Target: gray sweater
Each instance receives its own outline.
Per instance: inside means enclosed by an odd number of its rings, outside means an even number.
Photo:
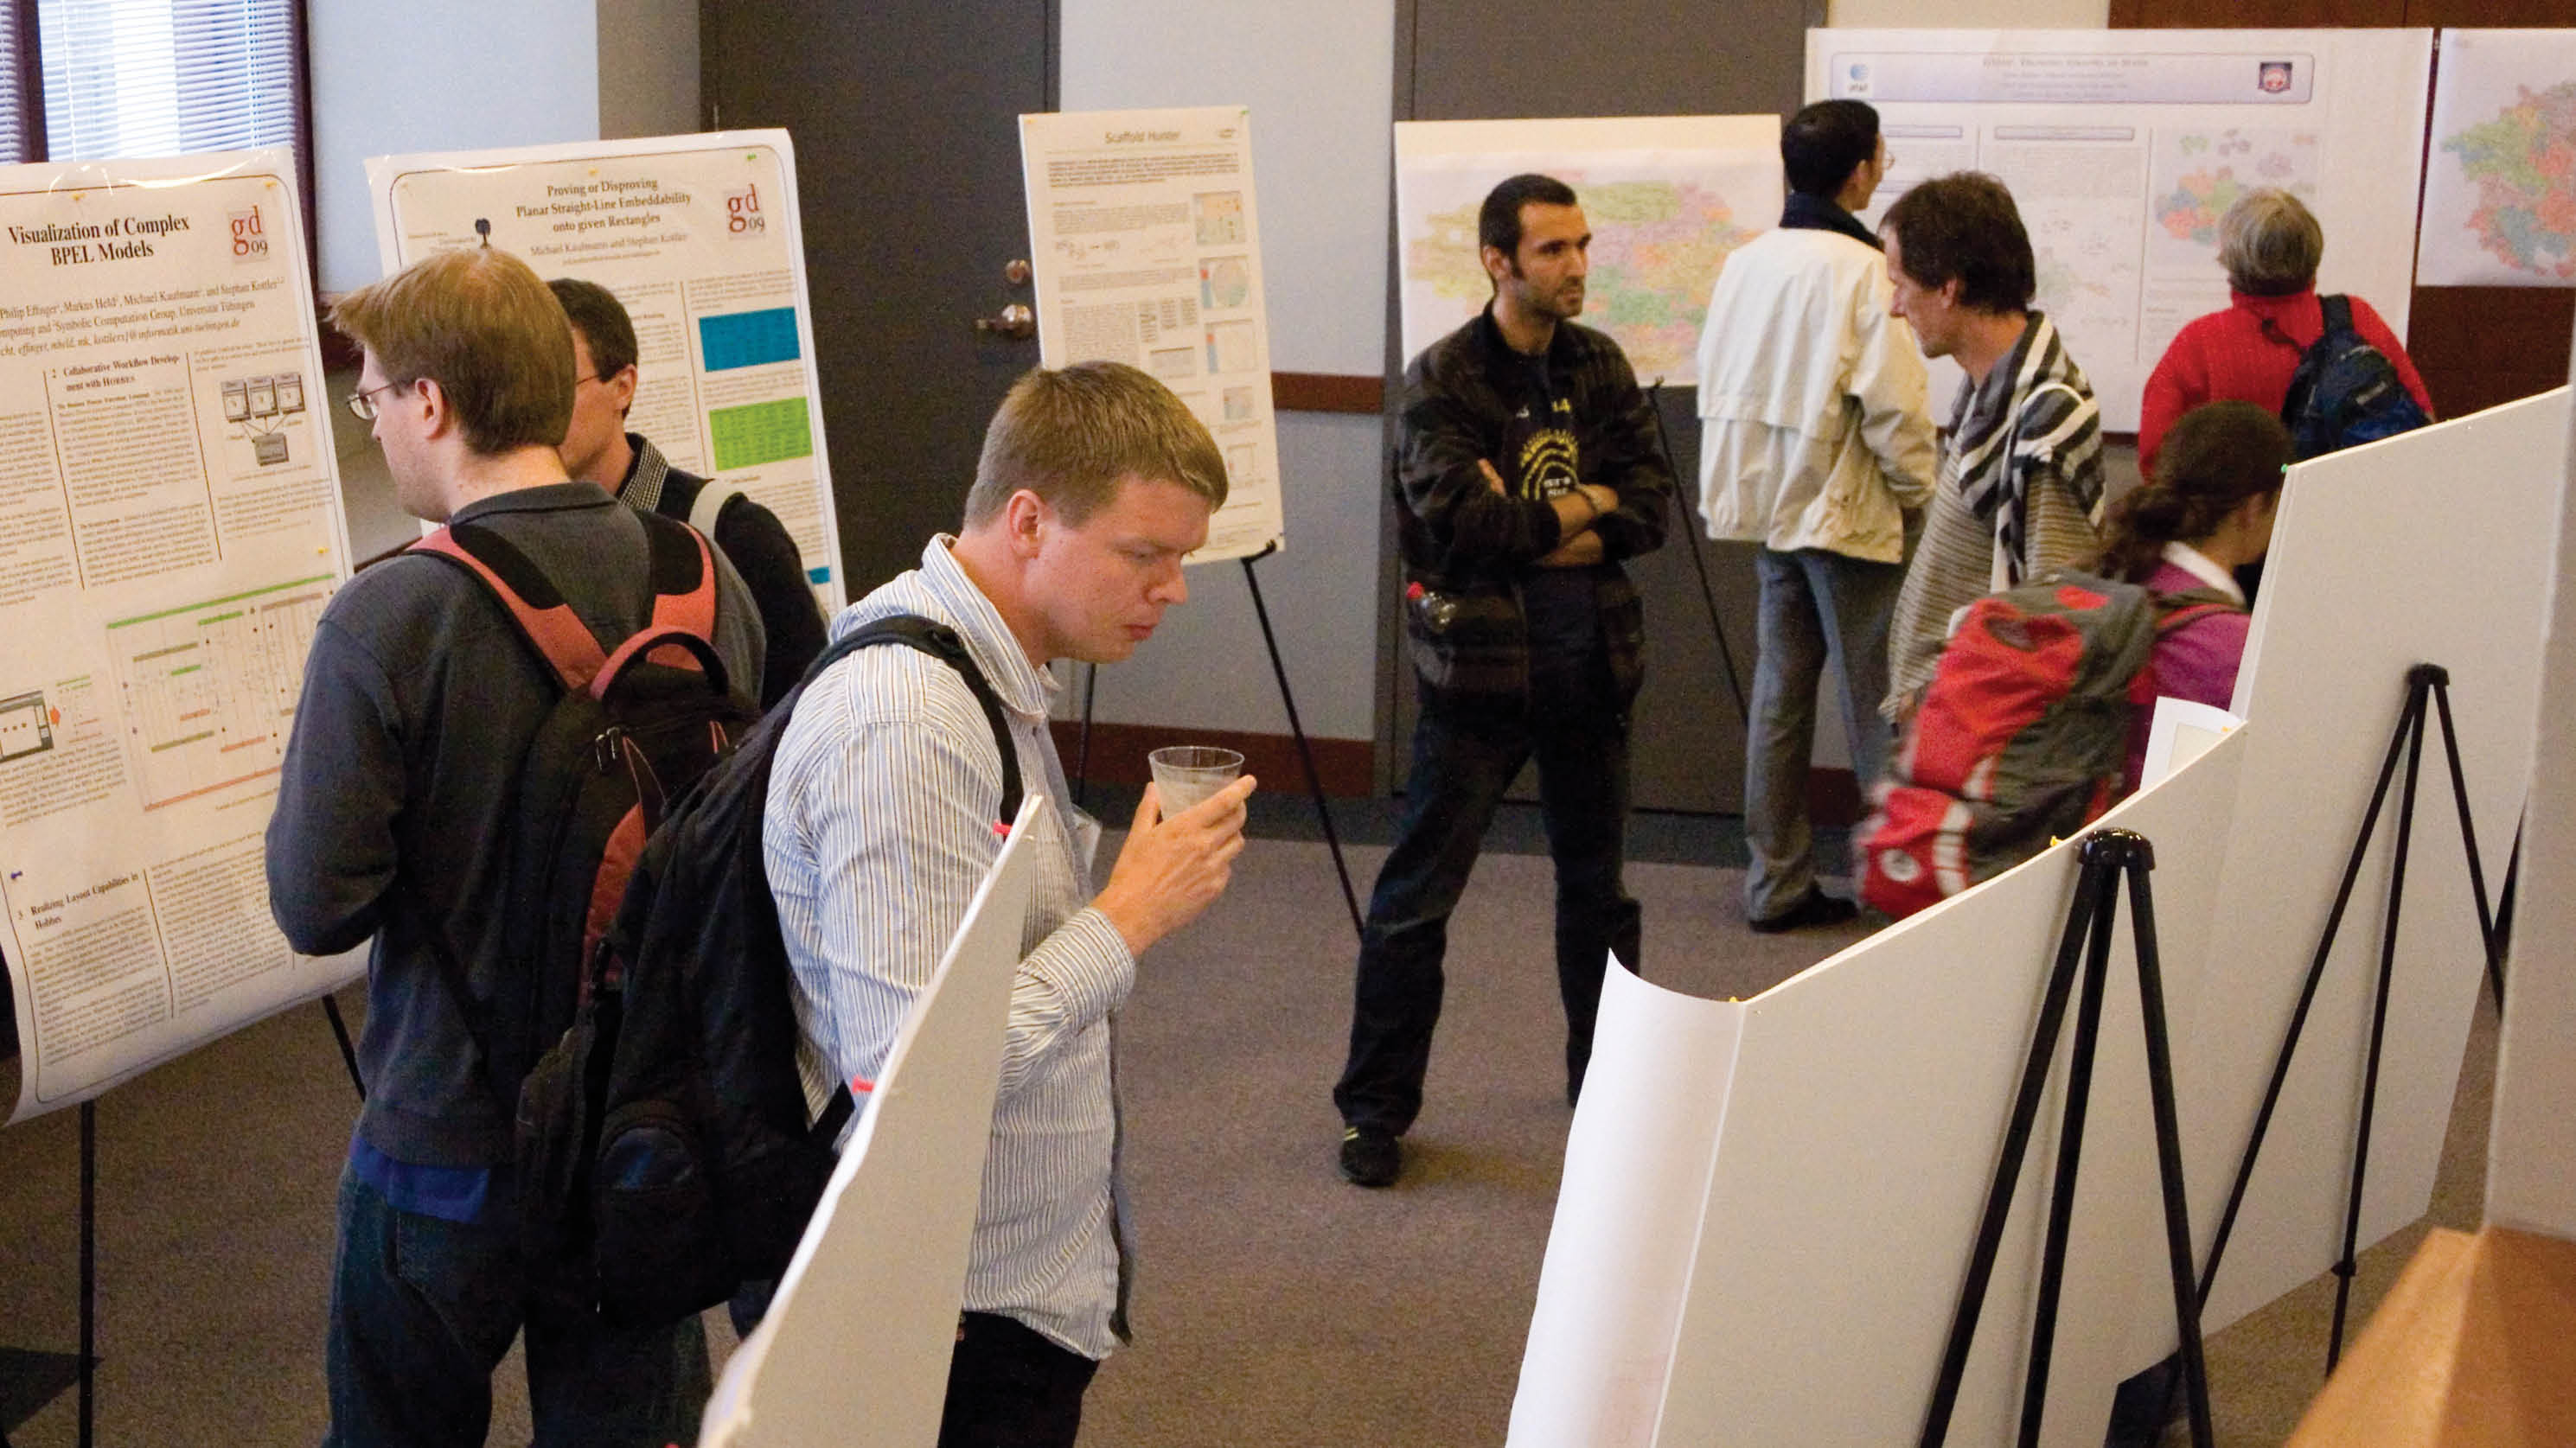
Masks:
[[[509,1158],[510,1126],[437,960],[442,950],[462,964],[479,997],[494,991],[509,818],[519,759],[560,689],[501,608],[447,560],[406,554],[368,569],[338,591],[317,625],[266,844],[271,907],[287,940],[309,955],[345,951],[374,935],[360,1063],[368,1091],[359,1130],[375,1148],[398,1160],[428,1166],[490,1166]],[[503,536],[566,593],[575,613],[612,644],[648,620],[647,545],[642,521],[594,485],[567,483],[506,493],[469,504],[451,522],[476,521]],[[740,579],[718,552],[717,649],[739,693],[756,689],[765,653],[759,620]]]

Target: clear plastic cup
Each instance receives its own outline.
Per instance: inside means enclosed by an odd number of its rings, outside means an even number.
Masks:
[[[1171,746],[1150,751],[1149,764],[1159,793],[1161,814],[1168,819],[1211,797],[1240,776],[1245,757],[1237,751],[1209,746]]]

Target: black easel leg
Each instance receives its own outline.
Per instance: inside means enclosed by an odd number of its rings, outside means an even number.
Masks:
[[[2195,1448],[2215,1448],[2198,1298],[2194,1283],[2191,1240],[2160,959],[2148,874],[2154,861],[2146,841],[2133,835],[2125,860],[2132,906],[2132,937],[2139,979],[2140,1003],[2166,1225],[2170,1276],[2177,1319],[2179,1347]]]
[[[77,1413],[77,1441],[81,1448],[90,1448],[94,1440],[95,1298],[96,1274],[96,1124],[94,1100],[86,1100],[79,1107],[80,1169],[80,1236],[79,1379]]]
[[[1681,525],[1687,539],[1722,666],[1741,720],[1749,734],[1749,705],[1714,598],[1698,535],[1696,520],[1684,504]]]
[[[2516,835],[2496,905],[2494,956],[2500,962],[2509,958],[2523,840],[2522,822],[2518,821]],[[2501,983],[2499,979],[2497,1004],[2501,1011]]]
[[[2332,1269],[2338,1280],[2327,1364],[2329,1374],[2339,1360],[2353,1275],[2378,1083],[2395,959],[2425,723],[2425,712],[2418,707],[2409,744],[2404,785],[2399,807],[2380,965],[2354,1155],[2342,1256]]]
[[[1329,811],[1308,736],[1303,729],[1253,564],[1263,554],[1240,560],[1284,706],[1303,765],[1316,814],[1330,851],[1356,936],[1364,934],[1364,924],[1338,836]]]
[[[2432,698],[2437,705],[2449,771],[2486,958],[2487,975],[2499,1012],[2504,1000],[2503,953],[2496,912],[2490,908],[2458,743],[2447,691],[2447,673],[2440,673],[2432,682]]]
[[[2097,895],[2089,878],[2080,880],[2049,980],[1986,1203],[1920,1440],[1921,1448],[1937,1448],[1945,1442],[2012,1199],[2045,1087]]]
[[[2252,1127],[2200,1276],[2198,1298],[2205,1308],[2280,1097],[2290,1065],[2320,984],[2398,765],[2412,731],[2420,727],[2428,690],[2410,678],[2410,690],[2398,720],[2299,998],[2284,1035],[2264,1097]]]
[[[353,1041],[342,1014],[333,995],[326,994],[321,997],[321,1004],[334,1034],[346,1069],[359,1100],[363,1103],[366,1099],[366,1090],[354,1049]]]
[[[2056,1323],[2079,1178],[2081,1152],[2107,979],[2110,945],[2116,920],[2119,856],[2090,841],[2080,851],[2084,864],[2080,887],[2091,893],[2082,991],[2070,1056],[2053,1186],[2033,1315],[2019,1433],[2020,1448],[2038,1448],[2046,1404]]]

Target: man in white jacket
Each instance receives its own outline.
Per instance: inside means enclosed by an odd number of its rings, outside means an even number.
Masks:
[[[1888,625],[1905,572],[1905,512],[1927,502],[1938,470],[1923,358],[1905,322],[1890,315],[1891,284],[1875,235],[1852,215],[1867,205],[1889,165],[1875,110],[1859,101],[1835,100],[1806,106],[1784,128],[1781,145],[1790,194],[1780,226],[1731,254],[1716,283],[1699,348],[1700,501],[1711,538],[1758,542],[1758,650],[1746,757],[1747,917],[1763,933],[1850,920],[1855,906],[1817,887],[1806,793],[1820,680],[1828,661],[1838,675],[1855,774],[1865,791],[1886,771],[1890,739],[1875,706],[1886,690]]]

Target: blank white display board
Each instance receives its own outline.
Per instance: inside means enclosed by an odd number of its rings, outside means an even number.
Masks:
[[[1009,1004],[1033,882],[1034,860],[1025,847],[1036,813],[1053,806],[1032,794],[964,918],[936,975],[907,1017],[764,1321],[730,1360],[704,1418],[700,1442],[710,1448],[926,1448],[937,1438],[998,1084]]]
[[[1692,1001],[1614,976],[1596,1036],[1596,1067],[1577,1115],[1512,1426],[1518,1444],[1901,1443],[1918,1435],[2079,868],[2069,842],[1943,905],[1898,924],[1744,1004]],[[2111,958],[2045,1427],[2048,1443],[2098,1445],[2124,1361],[2128,1314],[2141,1277],[2165,1260],[2126,893]],[[2222,842],[2249,729],[2229,738],[2100,822],[2141,832],[2156,846],[2153,888],[2168,1009],[2187,1008],[2198,990]],[[2015,1419],[2063,1094],[2053,1085],[2033,1136],[1949,1441],[2004,1442]],[[2072,1007],[2058,1047],[2060,1079],[2075,1028]]]
[[[2204,1255],[2405,699],[2405,672],[2418,661],[2444,665],[2489,890],[2499,887],[2530,773],[2547,594],[2566,465],[2569,393],[2565,389],[2296,466],[2286,489],[2233,707],[2252,732],[2214,940],[2213,988],[2188,1032],[2177,1022],[2189,1179]],[[2396,784],[2376,832],[2215,1283],[2205,1326],[2213,1332],[2313,1277],[2339,1258],[2393,854]],[[2426,732],[2358,1245],[2366,1247],[2421,1216],[2429,1203],[2484,959],[2438,723]]]

